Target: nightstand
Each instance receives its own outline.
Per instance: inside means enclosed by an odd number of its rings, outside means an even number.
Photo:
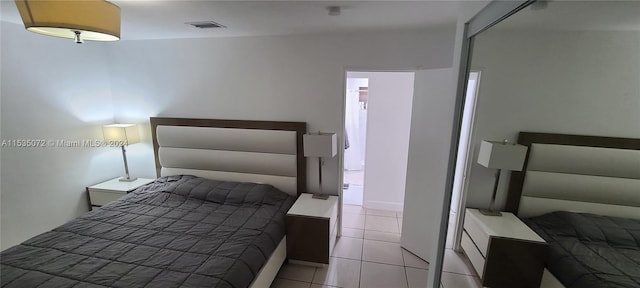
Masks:
[[[495,288],[506,287],[524,287],[539,288],[545,265],[545,260],[548,250],[547,243],[537,234],[512,213],[502,212],[502,216],[485,216],[476,209],[465,209],[464,229],[461,241],[461,245],[481,280],[483,286]]]
[[[329,258],[336,241],[338,209],[337,205],[338,201],[338,196],[331,196],[326,200],[312,198],[312,194],[302,193],[286,215],[287,256],[290,261],[299,262],[302,264],[320,265],[329,263]]]
[[[89,195],[89,197],[91,208],[96,207],[100,207],[114,201],[139,187],[154,181],[155,179],[138,178],[137,180],[129,182],[122,182],[118,180],[122,177],[118,177],[86,188]]]

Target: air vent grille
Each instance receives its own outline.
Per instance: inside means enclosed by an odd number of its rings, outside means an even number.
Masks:
[[[197,28],[203,29],[220,28],[226,28],[226,26],[220,24],[213,21],[202,21],[198,22],[190,22],[184,23],[193,26]]]

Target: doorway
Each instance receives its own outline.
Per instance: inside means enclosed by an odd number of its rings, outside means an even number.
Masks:
[[[358,77],[352,73],[347,75],[346,88],[345,111],[345,131],[343,179],[344,179],[343,190],[343,204],[350,205],[362,206],[363,202],[366,141],[367,113],[369,79],[365,77]]]
[[[414,72],[346,72],[344,156],[343,167],[343,204],[348,205],[361,206],[367,209],[374,209],[395,212],[402,212],[403,208],[411,117],[411,105],[413,100]]]

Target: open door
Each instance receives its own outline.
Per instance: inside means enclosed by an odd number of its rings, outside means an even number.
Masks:
[[[414,96],[413,100],[405,192],[401,242],[402,247],[428,262],[432,261],[437,249],[436,243],[440,226],[440,221],[445,190],[450,146],[455,97],[453,81],[453,70],[449,69],[419,70],[415,74]]]

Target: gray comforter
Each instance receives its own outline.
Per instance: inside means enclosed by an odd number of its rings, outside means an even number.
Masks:
[[[164,177],[138,189],[117,201],[87,214],[53,230],[37,236],[5,251],[0,254],[1,269],[0,274],[1,287],[57,287],[244,287],[248,287],[256,275],[284,236],[286,211],[293,205],[294,198],[269,185],[212,181],[191,176]]]
[[[554,212],[548,214],[523,220],[535,231],[550,244],[550,256],[547,267],[567,288],[603,288],[607,287],[626,288],[640,288],[640,220],[611,217],[588,214],[564,212]]]

